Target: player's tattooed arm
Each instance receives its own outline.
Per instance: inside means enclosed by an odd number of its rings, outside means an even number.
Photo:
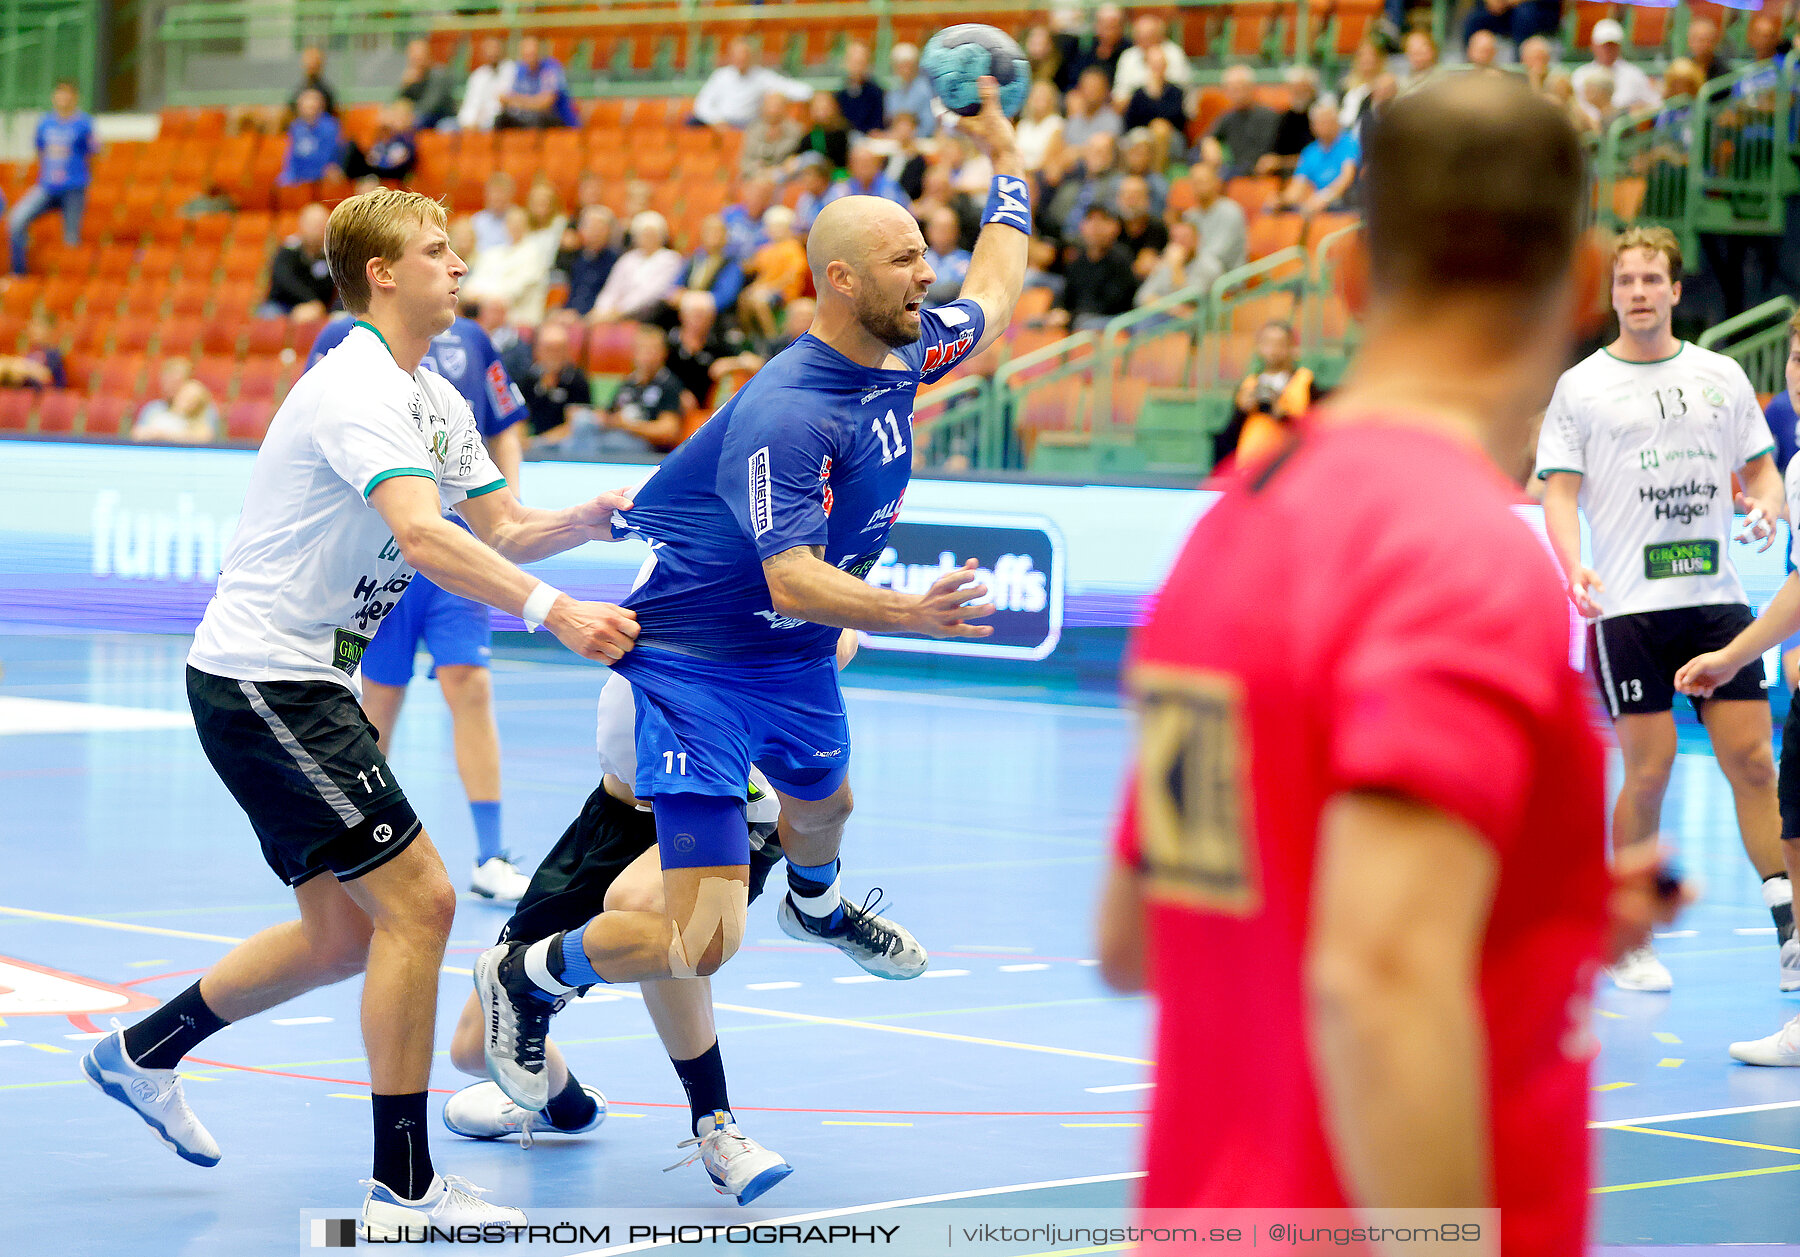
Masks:
[[[993,604],[980,602],[987,597],[986,587],[973,582],[974,563],[942,575],[925,594],[916,596],[876,587],[824,561],[822,547],[800,545],[778,553],[762,562],[774,610],[784,616],[830,626],[880,633],[914,632],[936,637],[985,637],[992,633],[991,627],[967,622],[993,613]]]

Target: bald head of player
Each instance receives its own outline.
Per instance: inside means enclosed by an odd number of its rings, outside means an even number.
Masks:
[[[1371,129],[1365,145],[1365,226],[1362,247],[1346,268],[1352,302],[1366,301],[1364,344],[1345,383],[1326,409],[1343,414],[1397,411],[1408,404],[1466,431],[1491,451],[1515,453],[1544,404],[1600,294],[1605,261],[1597,243],[1583,235],[1584,160],[1580,142],[1565,115],[1515,76],[1471,74],[1442,77],[1397,100]]]
[[[811,329],[814,336],[863,366],[880,367],[893,349],[916,343],[922,334],[921,310],[925,294],[937,276],[925,260],[926,245],[914,216],[899,205],[882,197],[846,196],[822,208],[807,237],[807,258],[817,292],[817,312]]]

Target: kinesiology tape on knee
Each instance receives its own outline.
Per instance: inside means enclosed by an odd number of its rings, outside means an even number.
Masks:
[[[669,967],[673,978],[693,978],[698,976],[698,966],[715,937],[722,941],[721,958],[729,958],[741,944],[747,913],[749,886],[734,879],[711,877],[702,880],[691,912],[685,925],[672,921],[669,951]]]
[[[687,793],[659,794],[652,801],[663,868],[746,867],[749,861],[749,840],[742,801],[735,798]]]

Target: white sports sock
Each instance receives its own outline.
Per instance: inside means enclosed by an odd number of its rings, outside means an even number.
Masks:
[[[797,910],[813,918],[823,919],[828,917],[839,908],[841,901],[839,879],[834,878],[831,884],[816,895],[802,895],[790,885],[789,894]]]

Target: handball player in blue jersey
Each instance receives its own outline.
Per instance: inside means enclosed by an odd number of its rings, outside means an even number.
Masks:
[[[469,886],[477,895],[507,902],[519,901],[530,881],[511,861],[502,841],[500,752],[489,671],[492,636],[487,605],[446,592],[419,574],[384,621],[362,656],[363,709],[379,734],[381,753],[390,754],[393,734],[421,642],[432,657],[431,676],[439,682],[452,717],[453,747],[478,844]],[[468,402],[491,457],[516,496],[523,449],[521,421],[529,414],[522,395],[508,375],[485,331],[474,320],[458,317],[449,329],[433,339],[422,363],[447,380]],[[349,335],[354,321],[345,317],[328,323],[317,336],[307,363],[308,370]],[[461,526],[460,516],[446,516]]]
[[[778,795],[790,883],[777,917],[789,936],[834,944],[878,977],[910,979],[926,969],[925,953],[900,926],[840,899],[837,854],[852,802],[846,777],[851,744],[833,657],[841,629],[977,638],[992,631],[976,621],[993,610],[970,565],[941,577],[923,596],[875,588],[863,579],[882,551],[910,480],[914,394],[1002,334],[1022,288],[1030,229],[1029,187],[993,80],[982,79],[983,109],[964,128],[990,152],[996,173],[960,301],[928,311],[921,304],[934,279],[917,222],[885,198],[845,197],[822,209],[806,243],[819,309],[809,331],[777,356],[641,487],[622,527],[648,540],[652,551],[628,600],[641,625],[637,649],[615,669],[637,693],[635,795],[652,802],[664,879],[664,912],[604,912],[581,929],[490,949],[476,963],[490,1075],[517,1105],[540,1110],[549,1097],[543,1046],[550,1015],[571,990],[596,983],[711,975],[737,950],[745,931],[749,852],[743,805],[750,768],[761,769]]]

